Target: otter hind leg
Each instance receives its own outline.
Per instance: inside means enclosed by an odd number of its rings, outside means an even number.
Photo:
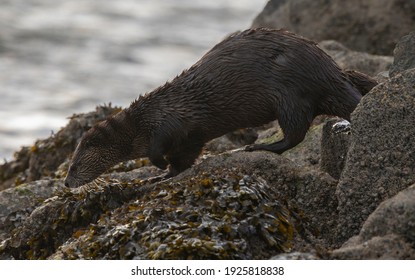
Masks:
[[[294,138],[289,136],[285,136],[282,140],[269,144],[258,144],[250,145],[245,148],[246,151],[257,151],[261,150],[268,151],[279,154],[281,154],[286,151],[294,147],[300,143],[303,139],[304,139],[305,135],[301,138],[302,137]]]
[[[312,114],[307,115],[299,116],[288,118],[292,121],[288,121],[284,118],[278,120],[284,133],[284,138],[281,140],[273,143],[267,144],[258,144],[250,145],[245,148],[246,151],[254,151],[261,150],[268,151],[280,154],[294,147],[303,141],[310,126],[312,119],[313,119]]]
[[[283,140],[279,141],[269,144],[258,144],[250,145],[245,148],[245,151],[262,151],[260,150],[273,152],[279,154],[280,154],[294,146],[292,146],[285,138]]]

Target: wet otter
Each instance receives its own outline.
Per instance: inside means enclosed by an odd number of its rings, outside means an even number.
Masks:
[[[350,115],[364,94],[377,83],[362,73],[342,71],[331,58],[318,47],[315,43],[285,31],[260,28],[234,33],[215,46],[189,69],[184,71],[170,82],[137,99],[127,108],[91,128],[82,138],[74,154],[65,183],[68,187],[77,187],[92,181],[109,168],[119,162],[147,156],[153,164],[162,169],[170,168],[167,177],[176,175],[192,165],[207,141],[239,128],[260,126],[277,119],[284,133],[284,139],[268,145],[254,145],[247,147],[247,151],[264,150],[281,153],[295,146],[302,141],[314,117],[321,114],[334,115],[350,120]]]

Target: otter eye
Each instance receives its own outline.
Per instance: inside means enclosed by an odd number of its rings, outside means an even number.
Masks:
[[[91,139],[89,139],[84,142],[84,146],[85,148],[89,148],[94,147],[98,145],[98,140],[93,138]]]

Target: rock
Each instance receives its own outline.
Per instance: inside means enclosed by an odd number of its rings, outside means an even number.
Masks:
[[[16,228],[20,227],[25,219],[27,218],[34,209],[40,205],[48,198],[54,195],[55,192],[63,187],[62,183],[55,180],[39,180],[34,182],[26,184],[22,184],[17,187],[5,190],[0,192],[0,241],[8,238],[10,233]]]
[[[406,241],[411,243],[413,248],[415,248],[415,185],[412,186],[405,189],[393,197],[381,203],[377,209],[369,217],[364,224],[360,232],[359,237],[364,241],[368,240],[376,236],[385,236],[389,234],[395,234],[403,237]]]
[[[348,149],[349,147],[350,131],[333,132],[334,125],[339,123],[342,119],[337,118],[328,120],[324,125],[323,129],[321,145],[321,160],[320,165],[321,169],[331,175],[334,179],[339,179],[345,163]]]
[[[381,203],[377,209],[371,214],[365,222],[358,236],[354,237],[339,249],[332,252],[332,257],[339,259],[415,259],[415,185],[412,186],[400,192],[395,196]]]
[[[14,160],[9,162],[5,162],[4,164],[0,165],[0,190],[4,190],[8,188],[22,184],[28,178],[24,171],[28,169],[31,151],[30,147],[22,147],[21,150],[14,153]]]
[[[317,260],[321,259],[314,253],[293,252],[292,252],[290,253],[283,253],[278,255],[271,258],[271,260]]]
[[[130,171],[126,171],[118,170],[120,171],[111,170],[107,172],[110,174],[105,174],[101,176],[107,180],[112,180],[126,182],[132,182],[144,180],[161,175],[165,172],[164,171],[154,166],[144,166]]]
[[[79,235],[79,232],[83,232],[88,225],[96,222],[101,214],[119,207],[125,202],[138,196],[143,190],[139,188],[132,188],[131,186],[134,182],[121,186],[116,183],[107,182],[106,185],[99,187],[80,188],[75,190],[71,190],[65,187],[61,188],[50,198],[41,203],[22,221],[19,227],[10,232],[10,237],[1,242],[0,251],[0,258],[5,259],[44,259],[51,254],[64,242],[73,236]],[[55,181],[54,185],[63,185],[62,181]],[[19,188],[14,188],[9,191],[17,191]]]
[[[288,251],[294,230],[288,219],[288,212],[276,198],[274,191],[259,177],[235,173],[226,178],[218,174],[200,174],[195,177],[184,177],[179,182],[175,180],[166,184],[158,184],[143,196],[122,206],[109,215],[104,215],[93,229],[82,234],[75,242],[66,244],[59,249],[59,254],[50,258],[79,258],[132,259],[248,259],[265,258],[274,252]]]
[[[401,38],[394,50],[394,61],[391,67],[390,72],[390,76],[395,76],[395,75],[404,71],[408,69],[415,68],[415,32],[411,32],[411,33]]]
[[[238,145],[239,146],[243,146],[247,145],[252,144],[257,140],[258,136],[258,135],[257,131],[253,128],[245,128],[243,129],[239,129],[225,135],[230,141]]]
[[[415,182],[415,143],[413,139],[415,132],[415,69],[410,69],[394,77],[389,81],[381,84],[372,89],[370,93],[364,96],[352,115],[352,131],[346,163],[336,191],[339,203],[339,212],[338,241],[341,243],[359,232],[361,225],[383,200],[388,199]]]
[[[390,56],[374,55],[363,52],[353,51],[347,48],[339,42],[331,40],[327,40],[319,43],[319,46],[332,57],[341,68],[346,69],[351,69],[356,70],[362,72],[371,76],[375,76],[379,73],[389,69],[393,61],[393,57]]]
[[[374,237],[364,242],[360,243],[356,245],[345,246],[339,249],[332,252],[330,259],[357,260],[370,260],[385,259],[390,260],[397,259],[395,260],[411,259],[411,260],[415,259],[415,251],[410,243],[406,242],[403,238],[395,235],[389,235],[385,236],[379,237]]]
[[[62,258],[114,259],[125,258],[208,258],[263,259],[291,249],[313,248],[319,244],[330,247],[331,232],[335,227],[337,202],[334,195],[336,183],[331,177],[313,170],[303,170],[282,156],[263,152],[235,152],[218,155],[205,160],[168,181],[147,185],[135,177],[137,170],[119,173],[118,183],[108,183],[106,174],[97,188],[70,191],[64,189],[53,198],[44,202],[30,214],[2,245],[0,255],[4,258],[32,259],[45,258],[57,259]]]
[[[214,139],[205,144],[204,149],[214,154],[221,153],[226,151],[236,149],[253,143],[258,139],[258,134],[256,130],[252,128],[248,128],[244,129],[241,129],[231,132],[220,137]]]
[[[415,24],[415,19],[413,15],[415,11],[415,2],[398,0],[352,0],[348,1],[336,0],[269,0],[263,11],[255,19],[252,26],[257,27],[283,28],[316,41],[329,40],[336,40],[354,50],[383,55],[391,55],[394,48],[399,38],[412,31]]]
[[[326,174],[312,169],[302,168],[297,165],[283,156],[266,152],[237,152],[229,154],[224,154],[210,158],[189,170],[185,174],[191,174],[195,175],[212,170],[225,170],[229,168],[238,168],[242,173],[253,174],[260,177],[270,184],[271,187],[277,190],[281,197],[287,204],[298,210],[298,212],[307,217],[310,226],[319,232],[318,236],[326,240],[331,238],[330,233],[335,222],[337,203],[334,193],[337,181]]]

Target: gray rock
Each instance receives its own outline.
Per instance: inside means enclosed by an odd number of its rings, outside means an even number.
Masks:
[[[230,150],[236,149],[241,147],[247,145],[254,143],[258,138],[258,134],[256,130],[252,128],[247,128],[245,129],[241,129],[231,132],[220,137],[214,139],[205,144],[204,149],[210,152],[215,154],[224,152]]]
[[[262,11],[253,22],[254,27],[284,28],[316,41],[329,40],[336,40],[355,50],[384,55],[391,55],[394,48],[399,38],[412,31],[415,24],[415,19],[413,15],[415,11],[415,1],[391,0],[351,0],[347,1],[337,0],[270,0]]]
[[[321,259],[314,253],[295,252],[290,252],[292,253],[285,253],[277,255],[271,258],[271,260],[316,260]]]
[[[359,232],[361,226],[366,219],[382,201],[393,196],[415,182],[415,143],[413,139],[415,132],[415,68],[397,75],[389,81],[376,86],[370,93],[364,96],[352,115],[352,131],[346,163],[336,192],[339,203],[339,212],[338,241],[342,242]]]
[[[400,192],[395,196],[381,203],[377,209],[370,215],[364,224],[359,234],[347,242],[339,249],[332,252],[332,257],[342,259],[415,259],[415,185],[412,186]]]
[[[393,61],[393,57],[390,56],[374,55],[363,52],[354,51],[347,48],[339,42],[331,40],[327,40],[319,43],[319,46],[331,56],[341,68],[346,69],[350,69],[359,71],[367,74],[371,76],[374,76],[381,72],[389,69]]]
[[[17,187],[5,190],[0,192],[0,242],[7,238],[12,230],[22,225],[24,221],[36,207],[43,203],[43,201],[52,196],[60,188],[64,187],[61,181],[54,180],[41,180],[30,183],[21,185]]]
[[[333,126],[338,123],[342,119],[337,118],[335,119],[331,119],[326,122],[323,127],[322,139],[321,144],[321,160],[320,165],[321,169],[331,175],[334,179],[339,179],[345,163],[348,149],[349,147],[350,131],[342,131],[337,133],[333,131]]]
[[[395,234],[403,237],[407,241],[411,243],[413,248],[415,248],[415,185],[413,185],[400,192],[395,196],[381,203],[377,209],[369,217],[364,224],[360,232],[359,237],[364,241],[368,240],[376,236],[385,236],[389,234]]]
[[[411,32],[411,33],[401,38],[397,44],[394,50],[394,61],[391,67],[390,72],[390,76],[394,76],[399,73],[403,72],[403,71],[408,69],[415,68],[415,32]]]
[[[7,238],[1,243],[0,250],[0,259],[44,259],[55,251],[57,247],[72,237],[78,235],[90,224],[96,223],[102,213],[109,212],[119,207],[127,201],[134,199],[143,192],[143,188],[134,188],[135,181],[133,180],[128,183],[122,184],[105,181],[106,183],[100,186],[99,185],[79,188],[74,190],[62,187],[55,192],[53,197],[41,201],[33,207],[32,211],[24,217],[19,226],[14,229],[7,232]],[[56,186],[63,186],[62,181],[55,181]],[[12,191],[18,191],[19,187],[2,192]],[[42,181],[49,184],[54,181]]]
[[[390,260],[415,259],[415,250],[413,249],[413,245],[404,240],[401,236],[393,235],[377,236],[370,239],[364,242],[354,245],[344,246],[341,248],[333,251],[330,255],[330,259],[357,260],[366,260],[383,259]]]

